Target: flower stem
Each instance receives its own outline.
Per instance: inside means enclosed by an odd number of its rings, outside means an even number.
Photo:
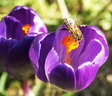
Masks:
[[[57,0],[58,3],[60,8],[61,12],[63,18],[68,18],[69,16],[68,10],[64,1],[65,0]]]
[[[34,96],[34,95],[31,90],[30,88],[27,80],[23,81],[21,81],[21,88],[23,89],[24,95],[25,96]]]

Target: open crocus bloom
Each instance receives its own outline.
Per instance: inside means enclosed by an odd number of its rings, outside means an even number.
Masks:
[[[28,78],[33,72],[33,67],[32,69],[30,61],[29,56],[29,51],[30,45],[36,35],[44,33],[48,32],[47,31],[47,29],[45,25],[38,14],[33,10],[30,8],[23,6],[17,6],[5,17],[4,17],[0,23],[0,63],[1,69],[4,69],[11,75],[18,78],[19,79],[23,79],[21,80]]]
[[[35,70],[35,72],[39,78],[45,82],[49,82],[54,85],[66,91],[78,91],[83,89],[89,86],[95,77],[96,74],[99,68],[102,64],[104,64],[108,57],[109,52],[108,51],[108,45],[105,37],[102,31],[97,28],[98,27],[92,26],[82,26],[80,25],[79,27],[83,35],[83,39],[80,41],[78,46],[75,45],[77,45],[75,42],[73,46],[73,44],[69,42],[66,42],[66,44],[63,42],[68,40],[67,36],[71,34],[70,33],[68,30],[62,30],[66,27],[63,25],[56,30],[56,32],[43,35],[39,35],[38,38],[37,36],[31,46],[30,51],[30,58],[33,63],[32,63]],[[71,48],[75,46],[77,47],[73,48]]]

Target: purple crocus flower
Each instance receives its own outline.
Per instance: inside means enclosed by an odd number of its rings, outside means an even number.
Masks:
[[[74,44],[73,46],[71,42],[75,42],[76,41],[72,41],[68,42],[68,37],[66,37],[70,35],[70,32],[67,30],[63,30],[65,27],[65,25],[61,25],[54,33],[49,33],[44,35],[40,35],[37,37],[35,39],[31,46],[30,51],[30,58],[33,63],[32,64],[35,70],[35,72],[40,79],[45,82],[49,82],[54,85],[66,91],[77,91],[82,90],[90,85],[91,83],[94,79],[98,70],[102,64],[104,64],[108,57],[109,52],[108,49],[108,45],[105,37],[102,31],[97,28],[98,27],[92,26],[84,26],[80,25],[79,27],[83,35],[83,39],[79,42],[79,44],[78,48],[71,48],[75,46]],[[66,42],[65,44],[63,43]],[[70,47],[70,51],[69,49]]]
[[[33,69],[30,62],[29,55],[28,56],[29,52],[30,45],[36,35],[44,33],[48,32],[47,31],[47,29],[45,25],[38,14],[35,11],[28,7],[22,6],[16,6],[8,15],[4,17],[0,23],[0,63],[1,69],[5,69],[9,74],[22,80],[27,78],[33,73]]]

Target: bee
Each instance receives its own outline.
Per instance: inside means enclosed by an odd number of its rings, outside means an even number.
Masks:
[[[64,18],[63,20],[65,25],[69,31],[71,33],[69,38],[68,41],[73,37],[77,42],[80,42],[82,39],[82,33],[78,26],[77,26],[71,18]]]

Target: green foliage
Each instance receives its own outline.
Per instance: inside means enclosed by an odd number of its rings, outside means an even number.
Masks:
[[[5,72],[3,72],[0,78],[0,96],[8,96],[5,90],[6,82],[8,74]]]
[[[109,0],[65,0],[65,3],[71,18],[73,18],[75,20],[76,17],[78,20],[77,24],[84,24],[97,26],[101,28],[105,31],[110,30],[112,29],[111,22],[112,22],[111,15],[112,17],[111,11],[112,13],[111,6],[111,1]],[[51,28],[49,28],[49,32],[50,31],[55,31],[56,27],[54,30],[52,28],[52,26],[58,26],[63,22],[59,22],[62,20],[61,12],[59,8],[59,6],[56,0],[21,0],[23,1],[17,0],[0,0],[0,8],[4,10],[2,10],[0,11],[1,15],[1,17],[5,15],[2,14],[7,14],[12,8],[18,5],[21,5],[30,7],[37,11],[43,19],[46,24],[48,27],[51,26]]]
[[[60,96],[74,96],[75,93],[64,93]]]

